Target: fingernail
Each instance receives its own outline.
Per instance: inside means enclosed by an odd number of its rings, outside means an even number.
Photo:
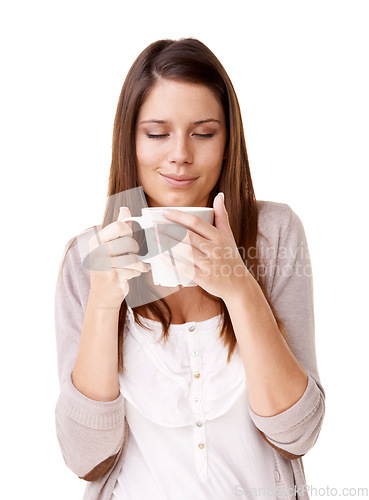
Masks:
[[[225,206],[225,197],[223,192],[219,192],[221,193],[217,193],[221,196],[223,202],[223,206],[226,214],[228,214],[228,213]]]
[[[123,218],[125,218],[123,217],[126,215],[122,214],[122,211],[126,209],[127,211],[128,207],[120,207],[119,216],[118,214],[118,219]]]

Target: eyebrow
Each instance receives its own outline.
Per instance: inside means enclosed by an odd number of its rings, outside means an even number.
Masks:
[[[171,122],[164,120],[153,119],[149,119],[151,120],[144,120],[139,122],[140,126],[142,124],[154,123],[163,124],[167,124]],[[214,122],[221,123],[220,120],[209,118],[210,119],[206,119],[193,122],[194,125],[199,125],[205,123]]]

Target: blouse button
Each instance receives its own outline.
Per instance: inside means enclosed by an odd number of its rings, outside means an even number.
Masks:
[[[275,470],[275,480],[278,481],[280,480],[280,474],[278,470]]]
[[[193,349],[195,350],[192,350],[191,354],[194,356],[198,356],[199,352],[197,349]]]
[[[199,404],[200,403],[200,399],[199,398],[195,398],[194,401],[194,403]]]
[[[193,332],[195,330],[195,326],[193,325],[192,325],[187,329],[191,332]]]
[[[195,424],[199,427],[200,427],[204,424],[202,422],[198,422]]]
[[[199,372],[195,372],[194,375],[195,378],[199,378],[200,377],[200,373]]]
[[[201,450],[202,449],[206,446],[202,443],[199,443],[198,446]]]

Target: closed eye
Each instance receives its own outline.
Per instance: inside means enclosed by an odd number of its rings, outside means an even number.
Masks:
[[[203,138],[209,138],[214,136],[214,134],[212,133],[208,134],[193,134],[196,136]]]
[[[147,137],[151,139],[158,139],[163,138],[168,136],[170,134],[161,134],[157,135],[153,134],[146,134]],[[214,136],[213,132],[209,134],[195,134],[193,135],[202,138],[210,138]]]

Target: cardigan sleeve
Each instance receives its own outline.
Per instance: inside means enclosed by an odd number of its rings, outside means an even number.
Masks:
[[[308,381],[304,394],[294,405],[281,413],[270,417],[259,416],[249,407],[250,415],[253,421],[266,440],[285,458],[294,459],[301,457],[314,445],[320,432],[325,412],[325,393],[319,378],[316,357],[313,294],[313,282],[311,262],[305,232],[300,219],[288,205],[278,204],[283,208],[275,219],[268,222],[276,227],[280,227],[278,237],[275,242],[276,251],[269,254],[275,256],[267,262],[267,272],[269,285],[270,299],[277,313],[284,324],[288,337],[288,342],[291,349],[296,358],[307,373]]]
[[[125,432],[125,414],[124,399],[121,393],[115,401],[103,402],[91,400],[78,391],[72,382],[71,376],[78,354],[80,336],[87,304],[89,292],[89,272],[83,267],[76,241],[66,255],[63,269],[59,269],[55,294],[55,323],[60,394],[56,404],[55,415],[57,437],[63,457],[68,467],[80,477],[88,481],[94,481],[98,479],[114,466],[122,449]]]

